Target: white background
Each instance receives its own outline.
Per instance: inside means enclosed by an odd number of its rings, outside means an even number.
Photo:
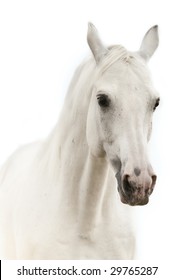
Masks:
[[[76,67],[89,51],[86,41],[87,22],[92,21],[96,26],[103,40],[108,44],[121,43],[130,50],[137,50],[146,31],[153,25],[158,24],[160,29],[160,46],[149,64],[156,89],[160,92],[161,104],[154,116],[153,133],[149,146],[151,162],[158,176],[157,186],[148,205],[136,208],[139,221],[139,246],[138,259],[167,259],[173,249],[173,243],[172,239],[173,233],[172,227],[173,203],[172,169],[173,143],[172,123],[173,115],[173,101],[172,97],[173,91],[172,81],[173,47],[173,22],[171,1],[166,0],[162,1],[112,0],[101,1],[97,0],[68,0],[59,1],[49,0],[17,0],[13,1],[1,0],[0,5],[0,165],[15,149],[22,144],[46,137],[56,123],[70,79]]]

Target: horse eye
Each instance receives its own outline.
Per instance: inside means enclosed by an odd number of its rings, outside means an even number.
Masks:
[[[105,94],[97,94],[97,97],[98,103],[100,106],[101,107],[109,107],[110,101],[109,97]]]
[[[155,111],[156,107],[158,107],[159,106],[160,98],[157,98],[157,99],[154,106],[153,111]]]

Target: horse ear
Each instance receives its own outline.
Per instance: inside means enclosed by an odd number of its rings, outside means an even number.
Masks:
[[[158,30],[158,26],[156,25],[152,27],[151,27],[145,35],[141,44],[139,52],[142,57],[147,61],[149,60],[154,53],[158,46],[159,42]]]
[[[100,38],[99,37],[98,32],[94,25],[92,23],[88,23],[88,31],[87,38],[88,44],[93,54],[96,61],[96,63],[100,63],[99,62],[102,58],[103,57],[107,54],[108,50],[107,49],[103,44]]]

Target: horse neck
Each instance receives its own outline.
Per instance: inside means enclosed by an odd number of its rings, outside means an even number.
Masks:
[[[80,228],[81,234],[88,232],[93,227],[101,212],[102,205],[107,177],[108,171],[108,164],[104,158],[101,159],[93,157],[90,153],[86,138],[86,126],[88,110],[91,94],[93,70],[94,66],[86,62],[89,64],[82,65],[75,74],[68,92],[65,102],[58,124],[53,133],[50,145],[51,149],[50,153],[53,157],[51,161],[53,161],[55,170],[54,174],[59,184],[58,184],[61,209],[66,205],[66,216],[70,217],[75,216]]]

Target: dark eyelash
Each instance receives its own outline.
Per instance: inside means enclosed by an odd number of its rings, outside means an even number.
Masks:
[[[159,106],[160,100],[160,98],[157,98],[157,99],[154,106],[153,111],[155,111],[155,109]]]
[[[110,99],[109,98],[106,94],[100,94],[102,93],[98,94],[97,95],[98,104],[102,107],[109,107],[110,103]]]

